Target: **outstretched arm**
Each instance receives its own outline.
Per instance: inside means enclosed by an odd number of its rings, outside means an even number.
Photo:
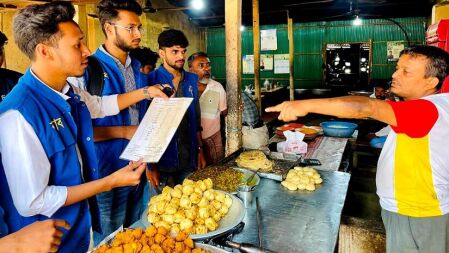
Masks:
[[[328,115],[343,118],[364,118],[368,117],[394,126],[397,124],[393,109],[391,107],[386,101],[359,96],[346,96],[342,97],[319,99],[300,100],[292,101],[287,101],[273,107],[266,108],[266,112],[280,112],[279,119],[285,121],[291,121],[295,120],[299,117],[305,116],[309,113],[314,113]]]

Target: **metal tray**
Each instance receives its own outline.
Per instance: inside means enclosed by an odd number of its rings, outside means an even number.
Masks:
[[[233,167],[229,167],[229,168],[240,171],[241,172],[244,174],[243,177],[240,182],[240,185],[246,184],[248,179],[253,175],[252,171],[244,168]],[[260,178],[257,173],[249,183],[248,181],[248,185],[252,187],[254,189],[260,182]],[[237,194],[237,192],[235,191],[233,192],[228,192],[232,194]],[[194,173],[192,173],[186,178],[190,178],[190,176]],[[213,189],[216,190],[218,189]],[[220,191],[219,189],[218,191]]]
[[[233,201],[231,206],[228,212],[225,217],[220,220],[218,229],[205,234],[190,234],[190,238],[194,240],[202,240],[222,234],[230,230],[239,224],[243,220],[246,211],[244,207],[243,203],[240,199],[229,193],[223,191],[219,191],[229,196]],[[142,214],[141,221],[146,229],[150,224],[147,218],[148,211],[148,207]]]
[[[295,157],[297,160],[289,157],[289,159],[274,159],[268,154],[269,159],[273,162],[273,169],[269,172],[257,172],[258,176],[261,177],[270,179],[278,181],[282,181],[289,169],[297,165],[298,165],[300,156]],[[221,165],[227,166],[235,168],[240,168],[235,161],[239,155],[241,153],[246,150],[240,149],[235,152],[221,161]],[[246,170],[248,169],[242,168]]]

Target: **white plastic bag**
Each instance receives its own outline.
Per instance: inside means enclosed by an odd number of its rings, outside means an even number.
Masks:
[[[242,129],[242,147],[246,149],[260,149],[268,145],[269,136],[268,135],[268,130],[265,124],[261,127],[257,128],[251,128],[247,126],[243,126]]]

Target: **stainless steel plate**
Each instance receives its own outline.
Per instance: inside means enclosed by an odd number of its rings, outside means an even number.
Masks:
[[[243,219],[245,215],[245,209],[241,200],[233,195],[227,192],[221,191],[222,192],[230,197],[233,201],[231,206],[228,212],[225,217],[220,220],[218,229],[205,234],[191,234],[190,237],[194,240],[202,240],[218,235],[222,234],[233,228],[239,224]],[[141,218],[141,222],[143,223],[146,228],[150,225],[147,218],[148,211],[148,207],[143,213]]]

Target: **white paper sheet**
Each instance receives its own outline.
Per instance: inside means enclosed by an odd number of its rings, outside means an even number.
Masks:
[[[142,158],[144,162],[151,163],[157,163],[160,159],[174,135],[187,109],[193,100],[193,98],[171,98],[167,100],[159,98],[155,98],[152,102],[137,130],[133,137],[119,158],[126,160],[136,161]]]

